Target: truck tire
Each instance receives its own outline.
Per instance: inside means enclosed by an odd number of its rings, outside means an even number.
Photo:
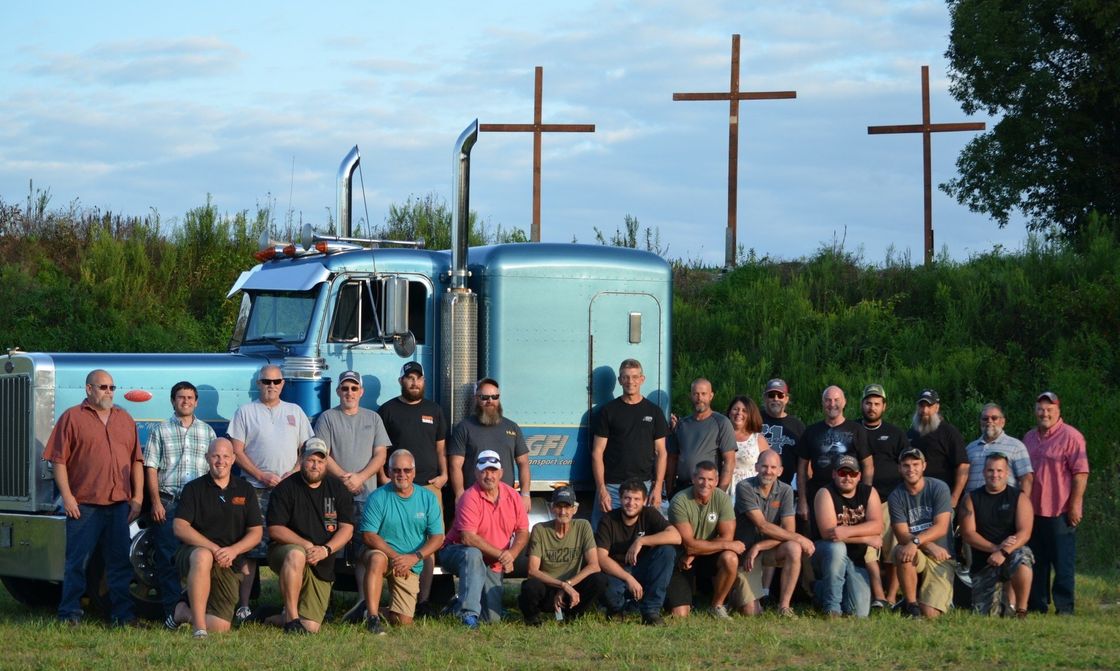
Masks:
[[[20,603],[30,608],[57,609],[61,596],[61,583],[51,581],[9,576],[3,576],[0,580],[13,598]]]

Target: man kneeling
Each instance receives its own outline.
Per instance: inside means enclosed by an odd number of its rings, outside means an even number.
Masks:
[[[861,483],[861,471],[859,461],[852,455],[842,454],[833,463],[832,482],[817,492],[813,507],[818,535],[814,564],[818,579],[815,586],[816,597],[827,616],[836,618],[841,614],[868,617],[871,600],[871,587],[866,566],[867,547],[878,548],[881,544],[882,512],[877,492],[869,485]]]
[[[273,491],[267,513],[270,544],[268,555],[269,566],[278,576],[284,611],[267,619],[266,623],[283,627],[285,633],[303,634],[317,632],[326,613],[334,575],[334,555],[345,547],[353,533],[353,498],[340,480],[326,472],[328,449],[323,439],[313,437],[306,441],[301,452],[299,473],[285,478]]]
[[[263,533],[261,514],[253,488],[246,481],[230,474],[234,459],[233,445],[228,439],[218,438],[211,442],[206,457],[210,472],[184,485],[172,529],[182,544],[175,555],[179,574],[186,577],[187,590],[165,623],[170,629],[188,621],[192,624],[195,638],[206,638],[208,631],[221,632],[229,630],[237,604],[239,586],[243,576],[244,554],[256,547]]]

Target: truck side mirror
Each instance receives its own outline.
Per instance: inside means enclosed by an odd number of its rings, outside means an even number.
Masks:
[[[385,279],[383,285],[382,322],[384,335],[393,338],[395,352],[402,357],[410,357],[415,352],[416,344],[416,339],[409,329],[408,319],[409,297],[409,283],[407,279],[399,276],[392,276]]]

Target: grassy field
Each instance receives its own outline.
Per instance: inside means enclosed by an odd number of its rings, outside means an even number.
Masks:
[[[1078,613],[1074,618],[1033,617],[1025,621],[984,619],[957,611],[937,621],[906,621],[889,614],[867,620],[827,620],[806,613],[796,622],[769,616],[718,621],[701,614],[656,630],[635,623],[608,623],[596,615],[575,623],[528,629],[515,620],[469,632],[452,619],[424,620],[408,630],[391,630],[387,636],[373,637],[358,626],[330,624],[316,637],[293,637],[256,624],[202,641],[192,640],[185,626],[178,631],[110,630],[95,622],[73,629],[56,625],[48,612],[28,612],[5,595],[0,598],[0,637],[8,642],[0,658],[2,669],[250,669],[271,668],[329,670],[360,669],[595,669],[877,669],[1120,669],[1120,574],[1079,575]],[[275,582],[265,579],[264,600],[275,600]],[[342,593],[335,604],[345,608],[352,595]]]

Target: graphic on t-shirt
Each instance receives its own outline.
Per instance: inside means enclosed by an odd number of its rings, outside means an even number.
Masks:
[[[933,510],[931,506],[916,506],[911,508],[907,511],[908,517],[908,522],[911,535],[915,535],[933,526]]]
[[[862,505],[851,507],[844,505],[837,514],[837,526],[853,526],[864,523],[867,519],[866,510],[866,506]]]
[[[326,496],[323,500],[323,523],[325,528],[328,532],[333,533],[338,529],[338,517],[335,504],[334,497]]]
[[[815,463],[815,468],[826,472],[830,470],[838,457],[849,452],[851,446],[854,442],[854,432],[830,428],[826,434],[822,446],[827,446],[827,449],[818,454]]]
[[[775,450],[777,454],[781,455],[785,447],[791,446],[795,444],[795,440],[785,434],[783,425],[778,424],[770,425],[764,424],[761,432],[766,439],[771,449]]]

